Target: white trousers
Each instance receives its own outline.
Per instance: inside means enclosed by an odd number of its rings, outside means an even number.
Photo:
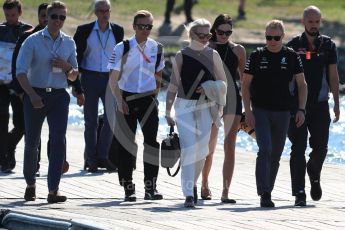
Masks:
[[[184,196],[193,196],[193,188],[196,183],[205,163],[205,159],[209,151],[209,143],[212,123],[212,119],[209,107],[206,103],[195,100],[190,100],[178,98],[177,97],[174,106],[176,123],[179,134],[181,150],[181,185]]]

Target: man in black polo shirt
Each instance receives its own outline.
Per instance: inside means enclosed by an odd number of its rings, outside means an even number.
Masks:
[[[328,37],[319,33],[321,21],[321,12],[316,6],[310,6],[304,9],[302,22],[305,27],[305,31],[300,35],[292,39],[287,45],[293,48],[300,56],[302,60],[305,72],[305,76],[308,87],[308,95],[306,109],[306,122],[301,127],[297,128],[294,123],[290,123],[289,133],[288,134],[289,138],[292,143],[290,165],[292,185],[292,195],[296,196],[295,206],[306,206],[305,183],[305,173],[308,172],[311,185],[310,195],[313,200],[320,200],[322,195],[320,183],[320,175],[323,163],[327,153],[329,135],[330,117],[328,101],[329,91],[332,93],[334,102],[334,109],[335,118],[333,122],[338,121],[340,113],[339,106],[339,78],[337,68],[337,53],[335,43]],[[308,130],[310,134],[309,144],[312,149],[308,163],[306,163],[305,154],[307,144]]]
[[[266,26],[266,47],[258,49],[252,53],[246,65],[243,77],[242,92],[247,124],[256,129],[256,139],[259,149],[256,162],[256,176],[257,192],[260,197],[260,207],[274,207],[271,196],[279,166],[280,159],[284,146],[289,125],[290,117],[290,110],[291,98],[289,86],[291,82],[296,82],[299,94],[298,102],[299,108],[293,121],[298,128],[304,123],[304,112],[307,94],[307,87],[304,78],[303,70],[301,61],[299,57],[293,50],[282,45],[282,40],[284,36],[284,29],[282,21],[276,20],[272,20]]]

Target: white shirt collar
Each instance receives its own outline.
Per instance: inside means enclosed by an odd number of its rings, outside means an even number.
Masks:
[[[149,37],[145,43],[145,48],[152,48],[150,47],[155,46],[156,42],[152,39]],[[130,43],[130,47],[137,47],[135,46],[139,45],[135,37],[135,35],[133,35],[129,40],[131,44]]]
[[[42,31],[42,35],[45,37],[47,37],[51,39],[52,41],[53,39],[50,34],[48,30],[48,26],[46,26]],[[62,39],[62,33],[60,30],[59,33],[57,37],[57,39]]]
[[[98,19],[97,21],[96,19],[95,24],[93,28],[93,30],[100,30],[98,22]],[[108,29],[106,29],[112,31],[112,29],[110,25],[110,23],[108,23]]]

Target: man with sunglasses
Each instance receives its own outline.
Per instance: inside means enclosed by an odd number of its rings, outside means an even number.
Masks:
[[[154,40],[149,38],[153,24],[153,17],[151,13],[142,9],[135,14],[133,22],[133,28],[136,34],[129,39],[129,50],[126,54],[126,62],[123,61],[124,42],[115,46],[113,53],[108,65],[111,70],[110,81],[110,86],[112,91],[115,96],[117,104],[115,134],[119,141],[119,157],[118,174],[120,184],[124,187],[125,193],[125,201],[136,201],[135,186],[132,180],[134,158],[136,157],[137,147],[136,148],[135,137],[137,126],[139,120],[144,138],[144,173],[145,195],[144,199],[149,200],[159,200],[164,198],[157,190],[156,185],[159,167],[159,143],[156,141],[159,121],[158,114],[158,103],[156,97],[160,89],[162,70],[164,67],[164,57],[163,53],[157,67],[156,65],[158,54],[159,44]]]
[[[1,54],[0,73],[0,134],[1,138],[0,145],[0,167],[2,172],[6,173],[10,173],[15,166],[14,152],[18,143],[21,139],[24,133],[23,110],[22,103],[19,96],[16,95],[13,89],[11,68],[11,64],[13,52],[16,42],[21,35],[26,31],[33,27],[18,20],[22,13],[22,3],[18,0],[5,0],[3,4],[3,9],[6,22],[0,24],[0,50]],[[11,105],[13,113],[12,114],[13,124],[14,128],[10,132],[8,131],[9,119],[9,106]]]
[[[98,171],[98,167],[103,167],[110,171],[116,170],[116,166],[108,159],[108,155],[113,135],[110,127],[106,109],[105,97],[109,76],[109,71],[107,65],[113,49],[115,45],[123,40],[124,32],[123,28],[116,24],[109,22],[111,9],[111,4],[109,0],[97,0],[94,5],[94,10],[97,20],[93,22],[79,26],[74,36],[77,47],[77,56],[79,67],[81,74],[81,81],[85,97],[84,111],[85,129],[84,133],[85,145],[85,156],[86,160],[85,165],[89,172],[94,173]],[[102,101],[104,109],[104,123],[99,135],[99,139],[97,138],[98,116],[98,110],[99,98]]]
[[[25,191],[24,198],[27,202],[36,200],[36,174],[38,155],[37,151],[43,123],[46,117],[48,122],[50,137],[50,153],[48,171],[48,194],[47,199],[48,203],[66,202],[67,197],[59,194],[59,186],[66,152],[65,145],[65,139],[68,117],[69,95],[65,89],[68,87],[67,79],[74,81],[78,75],[75,43],[72,38],[61,31],[66,17],[67,9],[64,3],[58,1],[54,1],[47,7],[48,23],[44,29],[33,34],[25,40],[19,52],[16,65],[17,78],[25,93],[23,100],[24,108],[25,134],[24,165],[23,171],[27,186]]]
[[[308,95],[306,107],[306,122],[300,127],[296,127],[294,123],[290,123],[288,136],[292,144],[291,151],[290,167],[292,186],[292,195],[296,197],[295,206],[306,206],[305,181],[305,175],[307,171],[310,181],[311,187],[310,194],[312,199],[316,201],[321,199],[322,193],[320,182],[321,171],[323,163],[327,154],[329,134],[329,129],[331,121],[328,102],[329,95],[329,91],[333,94],[334,106],[333,110],[335,115],[333,122],[337,122],[340,116],[339,103],[339,77],[337,69],[337,52],[335,43],[327,36],[321,35],[319,31],[322,19],[320,9],[314,6],[308,6],[303,13],[302,23],[306,30],[300,35],[292,39],[287,45],[291,47],[300,55],[303,65],[308,86]],[[305,154],[308,138],[308,130],[310,135],[309,144],[312,150],[306,163]],[[296,102],[292,112],[294,114],[297,108]]]
[[[246,65],[243,77],[242,90],[243,101],[246,115],[246,121],[249,126],[255,127],[257,144],[259,148],[256,163],[256,176],[257,192],[260,197],[260,207],[274,207],[275,205],[271,199],[271,193],[274,187],[276,176],[278,172],[280,158],[283,150],[290,121],[290,112],[291,98],[289,85],[293,82],[296,82],[299,95],[298,100],[298,110],[293,121],[298,128],[304,123],[304,115],[307,93],[307,87],[304,77],[302,64],[298,54],[291,49],[283,46],[282,41],[284,34],[284,27],[282,21],[276,20],[272,20],[266,24],[266,47],[258,49],[252,53]]]
[[[21,47],[23,43],[28,37],[34,33],[43,29],[47,26],[48,20],[47,15],[47,11],[48,3],[43,3],[38,6],[38,25],[34,28],[25,32],[18,40],[15,47],[13,54],[12,61],[12,74],[13,80],[12,82],[13,88],[16,92],[16,94],[22,97],[24,92],[20,86],[16,77],[16,61]],[[77,99],[78,106],[82,106],[84,101],[84,97],[83,93],[79,79],[75,81],[68,81],[68,84],[73,87],[72,93]],[[39,171],[40,167],[41,153],[41,147],[39,147],[39,154],[38,158],[37,171],[36,175],[38,176],[40,175]],[[64,163],[63,173],[67,172],[69,168],[69,164],[66,159]],[[13,155],[11,158],[13,163],[11,167],[15,168],[14,167],[16,163],[14,153],[13,151]],[[48,139],[47,148],[47,154],[49,158],[49,149],[50,151],[49,143],[50,143]],[[24,116],[22,120],[24,124]]]

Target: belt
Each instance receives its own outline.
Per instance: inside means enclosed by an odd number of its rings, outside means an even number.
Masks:
[[[122,91],[122,96],[127,100],[125,101],[130,101],[143,98],[148,97],[154,96],[156,91],[154,90],[152,91],[151,91],[143,93],[135,93],[124,91]]]
[[[82,72],[87,73],[96,74],[94,75],[99,75],[103,76],[104,75],[109,76],[109,72],[101,72],[88,70],[82,69]]]
[[[34,90],[37,91],[49,93],[62,91],[66,89],[64,88],[60,88],[58,89],[49,87],[45,88],[41,88],[33,87]]]

